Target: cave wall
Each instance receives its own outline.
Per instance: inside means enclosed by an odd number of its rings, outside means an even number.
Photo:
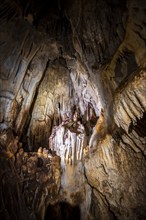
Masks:
[[[0,4],[1,15],[0,38],[1,55],[0,60],[0,109],[1,155],[7,158],[1,161],[9,168],[5,175],[9,177],[9,170],[17,173],[16,182],[22,181],[24,175],[27,181],[23,186],[28,189],[21,192],[21,186],[14,186],[12,193],[14,203],[16,203],[15,196],[19,195],[21,200],[16,204],[26,211],[23,219],[43,219],[48,205],[64,200],[75,206],[80,206],[82,219],[145,219],[146,190],[145,161],[146,150],[145,127],[145,119],[146,103],[145,99],[146,69],[146,1],[129,0],[125,1],[93,0],[89,2],[85,0],[75,1],[45,1],[41,3],[33,1],[4,0]],[[4,136],[10,129],[13,133],[15,139],[22,143],[24,151],[21,160],[27,155],[25,163],[18,163],[21,153],[12,140],[11,146]],[[1,203],[8,214],[4,213],[5,218],[9,219],[13,210],[8,207],[6,201],[3,202],[3,196],[2,191],[6,191],[4,186],[7,181],[7,187],[11,189],[10,183],[11,179],[1,183]],[[47,169],[52,169],[53,165],[48,165],[56,154],[61,157],[60,165],[55,165],[57,169],[56,174],[52,171],[52,177],[48,176]],[[104,119],[100,126],[97,120],[100,115],[104,108]],[[39,170],[39,176],[44,175],[44,182],[39,183],[38,176],[33,173]],[[98,129],[96,133],[94,127],[97,121]],[[32,203],[32,194],[37,195]],[[24,214],[16,211],[18,217]],[[30,173],[30,163],[34,164]],[[8,164],[7,159],[11,161],[12,165]],[[35,204],[30,208],[30,203]],[[8,192],[6,198],[10,197]]]
[[[10,127],[20,136],[25,133],[24,139],[28,139],[27,144],[31,150],[32,145],[38,148],[41,142],[47,147],[47,139],[50,135],[55,114],[61,114],[62,117],[64,113],[69,114],[74,105],[78,104],[81,110],[81,115],[85,115],[85,112],[90,102],[97,116],[99,114],[100,104],[96,90],[97,90],[89,78],[87,72],[82,63],[75,58],[71,50],[66,49],[66,42],[62,46],[62,41],[65,37],[61,28],[59,34],[63,36],[58,39],[48,38],[46,34],[40,33],[39,26],[37,30],[28,22],[24,19],[16,18],[6,23],[8,24],[2,23],[1,30],[1,49],[2,53],[1,60],[1,122],[1,128],[4,129]],[[68,95],[74,98],[70,101],[64,100],[69,98]],[[38,129],[38,121],[43,124]],[[42,133],[48,137],[44,139]],[[55,34],[54,29],[49,31]],[[61,92],[66,97],[62,98]],[[58,103],[61,109],[58,111]],[[61,77],[64,82],[60,83]],[[62,29],[64,24],[63,22],[61,25]],[[62,76],[66,74],[66,79]],[[14,67],[11,69],[11,64]],[[56,84],[56,87],[52,87]]]
[[[55,154],[50,152],[45,148],[41,148],[36,152],[28,152],[24,151],[24,147],[20,141],[19,142],[19,137],[14,135],[13,131],[9,128],[8,130],[3,131],[0,135],[0,162],[1,166],[0,173],[0,213],[0,218],[8,220],[9,219],[28,219],[32,220],[39,219],[44,219],[45,213],[48,205],[58,202],[60,186],[61,184],[61,174],[60,157]]]
[[[89,158],[85,162],[85,173],[90,185],[93,187],[93,199],[91,207],[91,211],[95,217],[98,216],[97,219],[120,219],[145,219],[145,195],[146,191],[145,178],[146,180],[145,171],[145,148],[146,144],[145,133],[146,126],[145,121],[145,110],[146,106],[145,95],[146,74],[145,69],[141,69],[129,76],[129,79],[118,88],[114,98],[114,115],[115,123],[119,128],[114,130],[113,135],[106,135],[98,144],[96,149],[90,153]],[[97,209],[97,213],[95,210],[95,205]]]
[[[58,54],[58,49],[55,43],[50,44],[46,37],[33,30],[31,26],[24,21],[20,21],[14,20],[14,22],[9,22],[7,27],[1,26],[2,30],[1,39],[3,45],[6,47],[2,46],[2,51],[1,62],[5,61],[4,62],[1,69],[1,106],[3,106],[1,110],[1,122],[2,126],[6,127],[12,127],[17,134],[21,135],[25,128],[30,116],[32,110],[31,109],[34,104],[34,98],[37,92],[40,83],[43,77],[47,67],[49,60],[59,55]],[[10,49],[7,55],[5,47]],[[8,41],[5,36],[5,35],[10,37]],[[8,45],[4,44],[5,39]],[[12,69],[9,67],[15,65]],[[49,55],[49,51],[51,51],[50,57]],[[7,107],[5,112],[5,104]]]
[[[12,126],[16,132],[22,134],[24,130],[28,129],[34,104],[34,97],[37,96],[39,86],[45,75],[49,66],[50,62],[60,57],[64,58],[64,64],[66,69],[73,81],[72,83],[75,88],[77,94],[77,98],[81,99],[80,94],[85,84],[89,84],[87,99],[94,95],[93,101],[84,101],[92,104],[98,117],[101,106],[105,109],[108,122],[111,126],[113,120],[111,120],[114,91],[123,80],[140,66],[145,68],[145,2],[141,0],[140,4],[135,1],[123,1],[118,3],[106,1],[93,1],[89,3],[87,1],[73,2],[62,2],[61,6],[63,13],[61,13],[59,8],[52,5],[46,5],[48,12],[44,11],[45,4],[39,8],[39,13],[36,9],[38,6],[33,3],[29,5],[30,9],[23,9],[24,5],[20,2],[9,3],[9,1],[5,1],[1,5],[2,16],[1,19],[1,77],[1,107],[1,126]],[[82,102],[79,109],[86,108]],[[10,12],[5,13],[7,7],[11,8]],[[76,79],[80,88],[77,89],[77,82],[73,83]],[[39,18],[35,14],[40,13]],[[93,19],[89,19],[91,13]],[[7,105],[6,112],[4,105]],[[11,68],[12,62],[14,67]]]

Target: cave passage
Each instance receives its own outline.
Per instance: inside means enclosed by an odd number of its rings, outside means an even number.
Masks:
[[[81,213],[80,215],[80,210],[79,206],[72,206],[68,203],[64,202],[59,202],[61,203],[58,203],[54,205],[49,205],[47,208],[44,220],[78,220],[82,219],[80,217]]]

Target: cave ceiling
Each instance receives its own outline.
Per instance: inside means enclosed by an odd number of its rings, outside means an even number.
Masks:
[[[50,127],[50,122],[54,114],[57,102],[61,102],[61,107],[63,106],[71,112],[71,106],[78,104],[82,115],[84,115],[88,104],[92,107],[98,118],[101,107],[106,108],[107,112],[107,118],[112,107],[114,92],[120,83],[140,66],[145,66],[145,51],[144,47],[145,41],[145,14],[144,1],[141,1],[141,5],[135,1],[96,1],[64,1],[8,1],[1,2],[1,24],[1,64],[1,84],[2,82],[1,91],[2,96],[1,101],[7,103],[7,110],[2,109],[1,120],[3,126],[12,126],[17,133],[22,134],[24,130],[28,129],[28,136],[32,145],[39,144],[34,138],[33,134],[37,133],[37,124],[41,122],[43,131],[49,136],[50,131],[45,131],[44,125]],[[67,100],[69,96],[68,90],[75,95],[71,105]],[[51,86],[51,82],[47,75],[52,79],[52,86],[55,82],[55,92]],[[60,90],[63,95],[65,103],[62,104]],[[53,80],[49,73],[54,71]],[[57,82],[62,77],[62,84]],[[62,89],[66,87],[66,94]],[[60,113],[63,114],[63,108]],[[108,123],[111,124],[110,119]]]

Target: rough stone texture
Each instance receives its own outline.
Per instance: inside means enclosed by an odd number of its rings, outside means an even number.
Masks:
[[[133,148],[123,143],[121,144],[117,144],[114,138],[110,136],[106,136],[104,140],[98,145],[98,149],[96,153],[90,155],[89,160],[85,163],[86,171],[86,175],[90,185],[94,188],[93,196],[97,197],[97,205],[99,212],[97,215],[97,219],[105,219],[105,215],[108,216],[107,219],[111,219],[109,213],[114,213],[117,219],[145,219],[145,193],[146,188],[145,181],[146,178],[145,171],[146,164],[144,156],[140,153],[133,152]],[[103,208],[107,210],[104,215],[102,211]],[[94,217],[94,211],[93,214]],[[96,219],[96,213],[95,216]]]
[[[121,88],[119,87],[115,96],[115,100],[114,104],[115,112],[114,117],[115,121],[118,126],[123,128],[128,133],[131,123],[136,124],[136,120],[139,120],[143,115],[146,108],[145,96],[146,92],[145,90],[146,76],[146,69],[142,69],[136,72],[136,75],[134,72],[133,76],[130,76],[130,79],[124,83]]]
[[[114,116],[116,124],[120,127],[118,132],[117,128],[112,135],[106,135],[99,143],[94,153],[90,153],[89,159],[85,163],[86,176],[90,185],[94,188],[93,195],[97,198],[97,202],[93,200],[93,204],[97,206],[100,214],[96,214],[93,209],[93,216],[99,215],[98,219],[105,219],[110,219],[113,214],[118,219],[145,219],[146,215],[145,213],[146,191],[146,186],[145,182],[146,178],[146,171],[145,173],[146,166],[145,153],[146,139],[143,135],[142,129],[145,129],[145,123],[141,124],[141,119],[144,119],[144,112],[146,108],[145,104],[146,104],[145,96],[146,92],[145,83],[146,77],[145,70],[140,70],[136,76],[130,78],[130,80],[123,85],[116,93],[114,105],[115,107]],[[102,210],[104,206],[105,214]],[[111,213],[111,216],[107,213]]]
[[[28,136],[30,136],[31,140],[31,146],[37,147],[42,144],[42,145],[48,147],[49,137],[50,136],[52,127],[56,125],[57,127],[61,121],[61,115],[62,115],[66,112],[70,113],[73,106],[72,100],[70,99],[68,82],[70,81],[69,73],[68,72],[66,68],[60,63],[62,61],[57,60],[53,62],[55,63],[50,64],[49,68],[46,71],[46,73],[41,85],[39,88],[38,94],[32,113],[32,117],[30,123],[30,127],[28,132]],[[72,90],[72,88],[69,89]],[[65,109],[66,106],[66,111]],[[42,136],[43,133],[43,138]]]
[[[1,94],[1,115],[0,113],[1,125],[3,127],[10,127],[14,128],[15,132],[21,135],[29,118],[30,114],[30,110],[33,104],[33,100],[37,91],[37,89],[47,67],[48,63],[54,56],[58,56],[58,51],[56,47],[56,43],[51,43],[47,40],[46,36],[41,36],[41,34],[32,29],[31,29],[30,25],[23,21],[15,21],[13,22],[10,21],[7,25],[7,29],[5,26],[1,26],[1,42],[2,46],[1,55]],[[9,50],[5,50],[5,48],[9,48]],[[3,107],[6,105],[6,108]]]
[[[132,220],[145,219],[146,177],[146,165],[145,161],[146,149],[145,129],[146,111],[146,89],[146,1],[126,0],[122,1],[96,0],[43,1],[27,0],[3,0],[0,4],[0,46],[1,50],[0,65],[0,161],[1,168],[0,173],[1,181],[0,187],[1,215],[3,219],[44,219],[48,204],[54,205],[54,210],[60,210],[59,202],[66,202],[80,208],[82,220],[100,219],[98,220],[113,219]],[[56,218],[61,219],[57,211]],[[16,184],[10,185],[13,180]]]
[[[18,137],[14,138],[13,133],[10,129],[1,134],[1,148],[0,163],[2,167],[0,172],[1,178],[1,210],[0,217],[3,219],[44,219],[45,210],[48,204],[52,204],[58,200],[58,194],[60,187],[60,181],[61,177],[60,168],[60,157],[54,154],[49,153],[45,148],[39,148],[37,153],[30,153],[24,152],[24,149],[22,147],[22,143],[19,142]]]
[[[130,81],[125,84],[121,90],[119,87],[119,90],[115,97],[115,102],[114,104],[115,108],[115,112],[114,116],[116,124],[120,127],[126,132],[122,136],[123,142],[128,144],[132,147],[135,152],[140,152],[145,155],[146,155],[146,151],[145,147],[146,139],[144,132],[145,128],[145,116],[146,102],[145,98],[146,94],[146,87],[145,89],[146,81],[146,74],[145,69],[141,69],[133,78],[131,77]]]

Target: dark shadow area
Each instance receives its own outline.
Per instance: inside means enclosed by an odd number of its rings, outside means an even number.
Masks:
[[[135,130],[137,134],[141,137],[145,137],[146,129],[146,114],[144,111],[143,116],[143,117],[139,119],[137,119],[136,125],[133,125],[133,123],[130,124],[128,132],[131,133],[133,129],[134,130]]]
[[[115,71],[115,80],[117,84],[123,83],[124,81],[128,81],[127,80],[132,73],[137,70],[138,66],[136,62],[135,57],[133,52],[126,50],[128,51],[125,51],[121,54],[120,55],[118,59],[117,59]]]
[[[61,203],[58,203],[54,205],[50,205],[48,206],[46,211],[44,220],[80,220],[81,218],[80,214],[80,210],[79,206],[72,206],[68,203],[64,202],[59,202]]]

